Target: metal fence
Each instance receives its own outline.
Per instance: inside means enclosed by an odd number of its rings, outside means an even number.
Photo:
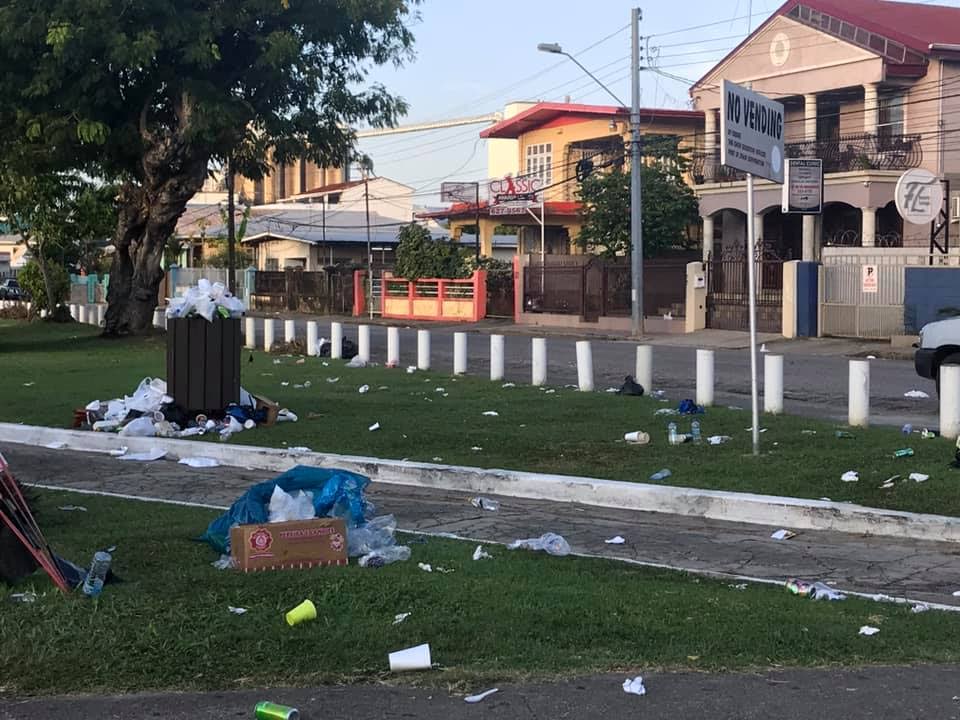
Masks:
[[[314,271],[305,271],[297,269],[289,269],[284,271],[258,271],[253,275],[254,281],[250,296],[251,308],[258,309],[304,311],[335,314],[351,314],[353,307],[353,271],[347,270],[340,272]]]
[[[820,285],[821,331],[823,335],[864,338],[885,338],[904,334],[905,264],[866,263],[859,259],[853,261],[823,265]],[[877,293],[863,293],[863,264],[877,264]]]

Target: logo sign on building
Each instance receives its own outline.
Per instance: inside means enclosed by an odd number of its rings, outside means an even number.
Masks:
[[[541,202],[543,182],[541,178],[532,176],[516,177],[509,176],[489,182],[490,210],[490,215],[510,215],[525,214],[527,209]]]
[[[937,218],[938,214],[942,211],[944,198],[943,187],[939,178],[930,171],[923,169],[913,169],[905,172],[898,181],[895,190],[895,201],[897,209],[903,219],[908,222],[920,225],[928,224]]]
[[[878,293],[878,265],[862,265],[862,292],[866,294],[874,294]]]
[[[787,159],[785,164],[784,183],[782,191],[782,212],[798,214],[818,214],[822,213],[823,197],[823,168],[821,159]]]
[[[470,182],[445,182],[441,184],[441,202],[476,202],[478,198],[478,183]]]
[[[721,98],[721,164],[779,183],[784,183],[784,105],[724,79]]]

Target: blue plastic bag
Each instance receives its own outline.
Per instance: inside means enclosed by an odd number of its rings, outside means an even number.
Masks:
[[[704,408],[694,403],[694,401],[690,399],[683,399],[678,406],[678,411],[680,415],[694,415],[705,414]]]
[[[344,470],[326,469],[298,465],[271,480],[256,484],[235,501],[227,512],[213,521],[199,540],[206,542],[218,553],[225,554],[230,552],[229,528],[239,524],[267,523],[270,498],[276,486],[289,493],[301,490],[314,492],[313,503],[317,517],[343,517],[349,527],[356,527],[365,523],[368,504],[364,497],[364,491],[370,481],[367,477]]]

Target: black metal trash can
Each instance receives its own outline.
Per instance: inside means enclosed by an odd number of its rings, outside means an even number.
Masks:
[[[237,318],[216,318],[211,322],[201,318],[177,318],[167,320],[167,393],[187,411],[208,413],[222,411],[232,403],[239,403],[240,397],[241,319]]]

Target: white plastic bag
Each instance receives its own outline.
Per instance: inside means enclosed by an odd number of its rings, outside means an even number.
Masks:
[[[156,435],[156,431],[151,417],[145,416],[136,418],[119,430],[119,436],[138,437],[152,437]]]
[[[269,523],[312,519],[316,516],[313,504],[313,496],[311,492],[298,491],[296,495],[292,495],[283,491],[280,487],[276,486],[271,497],[268,507],[268,519]]]
[[[551,555],[560,556],[564,556],[569,554],[571,549],[566,540],[561,536],[554,533],[548,532],[537,538],[517,540],[509,544],[507,548],[511,550],[518,549],[526,549],[536,551],[544,551]]]

